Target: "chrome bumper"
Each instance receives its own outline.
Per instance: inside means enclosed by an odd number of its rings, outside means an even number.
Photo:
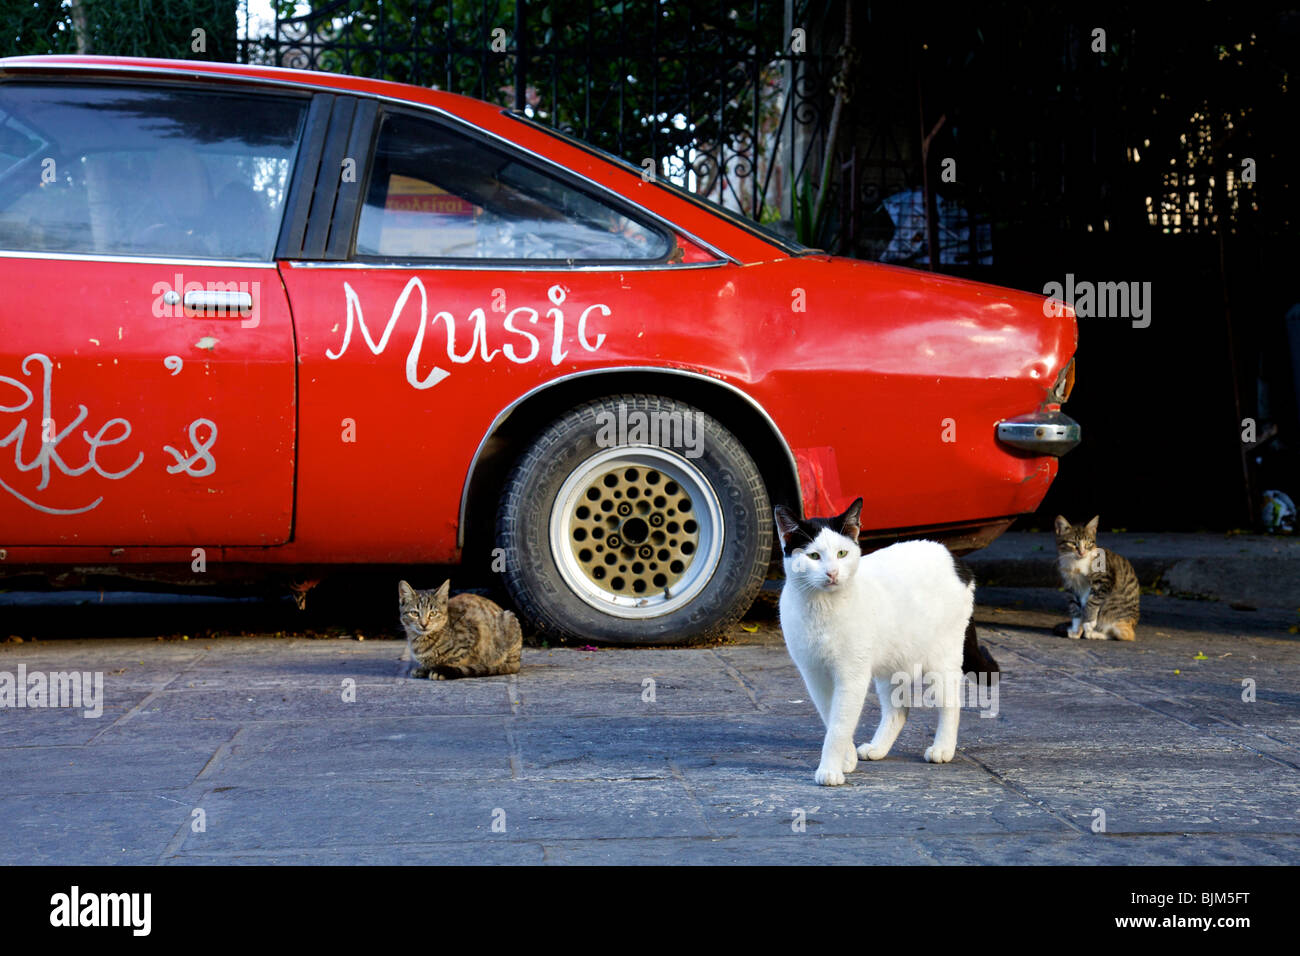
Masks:
[[[1024,415],[999,422],[996,427],[996,438],[1004,444],[1040,455],[1062,456],[1081,442],[1081,427],[1066,415],[1057,411]]]

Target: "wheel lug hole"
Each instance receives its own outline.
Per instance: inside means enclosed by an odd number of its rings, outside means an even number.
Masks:
[[[624,501],[617,506],[618,515],[625,516],[631,514],[632,507],[628,502]]]

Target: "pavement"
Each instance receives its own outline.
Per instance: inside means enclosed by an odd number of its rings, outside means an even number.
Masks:
[[[1177,534],[1100,533],[1098,543],[1130,560],[1144,587],[1192,597],[1205,597],[1257,607],[1300,608],[1300,536],[1283,536],[1197,533]],[[1052,533],[1014,532],[1002,535],[989,546],[964,558],[975,570],[979,581],[1019,587],[1055,587],[1060,584],[1055,564],[1056,547]]]
[[[183,603],[164,597],[86,595],[77,609],[0,596],[0,674],[84,670],[104,675],[103,713],[95,719],[70,708],[0,710],[0,860],[23,864],[456,863],[1294,864],[1300,862],[1300,678],[1295,609],[1239,610],[1221,602],[1145,596],[1138,642],[1071,641],[1049,635],[1065,604],[1056,589],[985,586],[978,592],[977,629],[1002,666],[996,709],[964,710],[957,759],[944,766],[922,762],[936,723],[933,711],[917,709],[886,760],[860,764],[843,788],[822,788],[812,782],[823,730],[764,599],[725,642],[689,650],[527,647],[517,676],[438,682],[409,679],[401,640],[378,638],[388,623],[365,630],[255,632],[281,620],[282,602]],[[878,705],[869,699],[858,736],[873,729]],[[60,637],[68,621],[80,621],[79,637]],[[232,632],[202,636],[215,620]]]

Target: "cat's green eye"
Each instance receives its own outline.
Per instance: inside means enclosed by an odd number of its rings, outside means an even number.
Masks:
[[[816,552],[808,553],[809,558],[816,561],[820,559],[820,554]]]
[[[841,559],[847,557],[848,551],[846,550],[842,550],[838,552],[837,558]]]

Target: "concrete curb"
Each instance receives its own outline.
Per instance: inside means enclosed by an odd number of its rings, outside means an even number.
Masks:
[[[1129,559],[1144,586],[1158,586],[1171,591],[1260,607],[1300,608],[1300,538],[1288,537],[1206,534],[1101,533],[1099,543]],[[963,558],[974,570],[980,584],[1010,587],[1058,587],[1060,583],[1055,564],[1056,549],[1052,534],[1016,531],[1002,536],[986,548]]]

